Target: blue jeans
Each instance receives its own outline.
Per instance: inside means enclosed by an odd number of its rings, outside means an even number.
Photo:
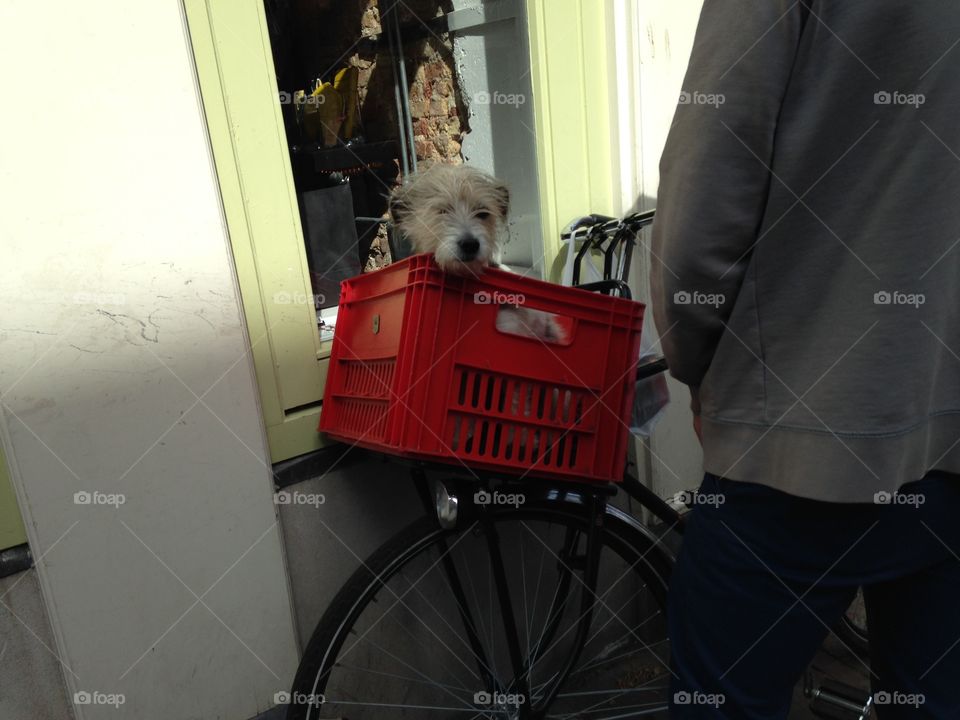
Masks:
[[[933,472],[922,480],[903,487],[895,502],[887,504],[834,504],[799,498],[760,485],[726,480],[708,474],[701,487],[700,501],[692,511],[669,593],[669,625],[671,641],[671,718],[786,719],[793,688],[828,633],[855,597],[858,587],[864,587],[871,646],[872,692],[887,692],[892,702],[877,707],[881,720],[904,718],[960,719],[960,477]]]

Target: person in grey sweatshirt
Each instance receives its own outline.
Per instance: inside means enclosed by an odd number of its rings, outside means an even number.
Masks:
[[[960,5],[942,0],[705,0],[686,78],[663,156],[652,247],[653,311],[671,373],[689,387],[706,470],[702,496],[714,501],[696,505],[672,585],[670,603],[673,687],[684,702],[673,707],[675,717],[781,718],[790,706],[791,687],[862,585],[869,619],[872,687],[884,717],[960,718],[960,613],[953,608],[960,591],[960,333]],[[708,707],[687,700],[696,696],[725,700]]]

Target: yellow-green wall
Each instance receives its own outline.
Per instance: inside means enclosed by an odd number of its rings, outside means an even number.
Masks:
[[[322,446],[316,430],[329,350],[319,339],[302,230],[278,96],[278,90],[264,8],[262,0],[184,0],[206,119],[250,338],[261,403],[272,459],[275,463]]]
[[[0,450],[0,551],[26,542],[26,536],[16,498],[10,480],[9,474],[3,453]]]
[[[612,61],[609,3],[599,0],[528,0],[527,5],[538,157],[542,220],[548,275],[554,281],[559,279],[559,233],[572,218],[589,213],[615,214],[619,188],[615,188],[614,125],[612,94],[615,90]]]
[[[277,304],[276,295],[304,297],[311,294],[302,233],[277,95],[278,91],[262,0],[184,0],[206,117],[249,331],[264,420],[274,462],[316,449],[322,443],[315,430],[329,350],[320,344],[309,304]],[[613,214],[615,203],[612,139],[609,4],[600,0],[528,0],[527,5],[545,258],[549,277],[558,279],[559,232],[572,217],[590,212]]]

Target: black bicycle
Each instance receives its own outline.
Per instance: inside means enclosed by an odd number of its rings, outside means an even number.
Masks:
[[[322,617],[304,653],[289,697],[287,720],[402,718],[614,719],[667,716],[670,669],[665,606],[670,575],[684,526],[684,504],[662,500],[627,470],[620,484],[571,483],[480,471],[466,466],[406,463],[426,513],[374,552],[344,585]],[[581,240],[574,279],[587,252],[603,265],[603,280],[580,287],[629,297],[627,278],[633,244],[639,230],[653,222],[653,211],[618,220],[591,215],[571,226],[571,252]],[[658,360],[637,368],[638,382],[666,370],[666,362]]]

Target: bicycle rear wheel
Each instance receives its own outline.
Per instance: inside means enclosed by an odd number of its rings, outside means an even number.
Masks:
[[[445,531],[430,517],[414,523],[374,553],[341,590],[316,628],[297,673],[288,707],[287,720],[434,718],[587,718],[665,717],[669,673],[668,646],[664,608],[671,560],[655,540],[621,512],[607,507],[600,533],[595,589],[587,588],[585,556],[590,515],[583,494],[553,491],[520,506],[487,508],[482,519]],[[498,589],[498,576],[510,590],[506,607]],[[587,592],[594,609],[586,616],[581,602]],[[499,543],[491,547],[491,531]]]

